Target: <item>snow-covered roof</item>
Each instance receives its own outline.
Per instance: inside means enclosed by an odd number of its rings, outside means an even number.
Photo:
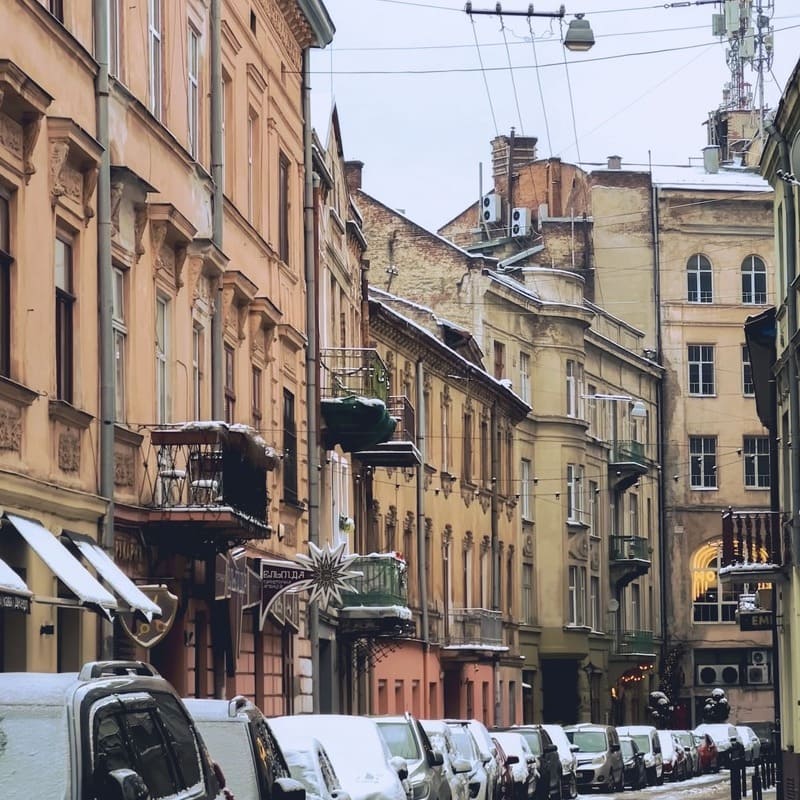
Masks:
[[[408,620],[412,620],[412,612],[408,607],[395,605],[387,606],[376,606],[352,605],[353,604],[340,608],[340,616],[348,617],[357,615],[360,618],[368,617],[373,618],[387,618]]]
[[[68,689],[78,681],[78,673],[26,673],[0,673],[0,705],[7,706],[27,705],[36,706],[64,706],[64,700]]]
[[[757,173],[741,168],[731,168],[721,167],[717,173],[708,173],[702,165],[680,166],[664,166],[654,165],[651,171],[653,184],[662,188],[675,188],[701,190],[723,190],[757,192],[771,192],[772,188],[768,182]]]

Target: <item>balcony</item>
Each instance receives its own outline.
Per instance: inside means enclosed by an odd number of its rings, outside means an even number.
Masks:
[[[722,550],[719,573],[722,582],[769,582],[786,580],[787,568],[792,564],[791,541],[791,530],[788,524],[788,517],[785,513],[762,510],[736,511],[730,509],[722,514]]]
[[[250,427],[217,422],[196,422],[152,431],[146,465],[149,495],[144,501],[148,510],[146,534],[163,544],[167,541],[179,551],[196,552],[198,547],[209,546],[223,551],[236,543],[269,537],[267,514],[269,502],[266,485],[268,472],[277,465],[277,455]]]
[[[415,409],[407,397],[403,396],[389,396],[387,404],[388,413],[395,421],[394,432],[389,440],[375,445],[367,449],[353,453],[362,463],[373,466],[396,467],[412,467],[421,463],[421,456],[416,444],[416,432]]]
[[[619,591],[637,578],[647,573],[651,565],[650,545],[646,538],[638,536],[609,536],[609,557],[611,577]]]
[[[347,452],[360,451],[389,440],[395,432],[396,420],[390,414],[386,405],[388,398],[388,372],[376,349],[368,348],[330,348],[321,350],[321,413],[325,424],[322,431],[323,444],[327,450],[339,445]]]
[[[342,605],[339,611],[339,627],[342,634],[394,637],[414,635],[415,627],[407,598],[407,566],[405,560],[393,553],[360,556],[350,565],[350,570],[362,573],[361,576],[348,580],[356,592],[342,592]]]
[[[463,609],[453,609],[450,613],[448,629],[446,635],[446,644],[444,649],[448,651],[481,651],[504,652],[508,651],[508,646],[504,643],[502,617],[502,612],[481,608],[467,608]]]
[[[620,630],[615,633],[614,653],[619,656],[629,656],[639,658],[646,657],[655,658],[657,650],[653,632],[648,630]]]
[[[649,471],[649,464],[644,453],[644,445],[640,442],[632,440],[615,440],[612,444],[609,456],[609,477],[610,485],[618,491],[623,491],[629,488]]]

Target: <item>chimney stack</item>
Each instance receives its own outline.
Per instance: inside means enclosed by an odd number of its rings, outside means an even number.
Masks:
[[[609,170],[621,170],[622,165],[622,161],[621,156],[617,155],[610,155],[607,159],[607,165]]]
[[[351,192],[362,189],[362,175],[364,164],[364,162],[355,160],[345,162],[345,171],[348,188]]]
[[[720,156],[720,149],[718,145],[709,145],[702,148],[704,167],[707,174],[715,174],[719,172]]]

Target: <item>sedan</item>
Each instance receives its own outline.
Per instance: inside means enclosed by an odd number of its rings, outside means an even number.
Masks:
[[[647,771],[644,759],[644,754],[639,748],[636,742],[630,736],[619,736],[620,746],[623,760],[624,780],[625,785],[630,787],[635,790],[639,790],[647,785]]]
[[[493,738],[500,744],[508,757],[516,755],[516,761],[511,768],[514,779],[514,800],[529,800],[535,797],[539,775],[535,758],[525,738],[518,733],[509,731],[493,731]]]
[[[693,737],[698,751],[701,773],[719,772],[720,767],[717,748],[715,741],[708,733],[699,733],[695,731]]]
[[[298,737],[284,740],[283,751],[292,778],[301,783],[306,790],[306,800],[350,800],[349,796],[342,788],[335,771],[322,745],[317,739],[310,737]]]

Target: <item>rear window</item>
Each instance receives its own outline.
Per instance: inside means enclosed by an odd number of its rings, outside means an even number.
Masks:
[[[649,735],[645,734],[638,734],[630,736],[636,743],[639,749],[644,752],[648,753],[651,749],[650,746],[651,744]]]
[[[621,751],[623,755],[626,759],[633,757],[634,751],[632,742],[627,740],[622,739],[620,742]]]
[[[410,726],[407,722],[378,722],[378,728],[393,757],[400,757],[409,760],[418,760],[422,757],[415,737]]]

